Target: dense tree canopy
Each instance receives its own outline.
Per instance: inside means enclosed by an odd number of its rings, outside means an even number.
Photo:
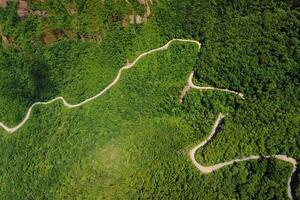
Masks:
[[[0,32],[2,39],[0,46],[0,121],[12,127],[22,120],[31,104],[37,101],[44,101],[63,95],[70,103],[77,103],[96,94],[111,82],[120,68],[141,53],[162,46],[172,38],[186,38],[201,41],[202,47],[199,53],[195,44],[174,42],[168,50],[152,54],[139,61],[136,66],[123,74],[119,83],[102,97],[78,109],[67,109],[59,102],[50,105],[36,107],[26,125],[11,136],[0,129],[0,199],[203,199],[287,199],[287,181],[292,167],[286,163],[272,159],[265,159],[235,164],[209,175],[202,175],[192,164],[187,155],[188,150],[207,136],[218,113],[223,112],[227,116],[216,138],[196,155],[197,161],[209,165],[251,155],[285,154],[298,160],[300,156],[300,30],[300,14],[298,1],[264,0],[172,0],[148,1],[126,0],[111,1],[107,0],[71,1],[62,0],[41,1],[27,0],[29,14],[23,19],[18,16],[18,1],[9,1],[6,8],[0,8]],[[192,69],[196,71],[194,83],[235,90],[245,94],[245,100],[230,94],[214,91],[190,91],[181,105],[178,98]],[[293,196],[300,199],[299,173],[293,179]],[[45,11],[46,16],[38,16],[36,11]],[[143,20],[137,23],[137,15]]]

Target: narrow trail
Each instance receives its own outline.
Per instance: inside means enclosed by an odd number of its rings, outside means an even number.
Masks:
[[[210,166],[205,166],[198,163],[195,158],[195,153],[202,147],[206,146],[214,137],[217,133],[217,129],[219,125],[224,118],[225,116],[221,113],[220,113],[212,128],[212,130],[209,136],[203,141],[190,150],[189,152],[190,160],[191,158],[193,164],[201,173],[208,174],[213,172],[217,170],[232,164],[250,160],[257,160],[261,158],[260,156],[256,155],[251,155],[248,157],[237,159],[233,159],[233,160],[220,163]],[[268,156],[263,156],[263,158],[273,158],[287,162],[293,165],[293,169],[289,177],[288,182],[287,190],[288,196],[291,200],[293,200],[293,198],[291,190],[291,180],[294,173],[296,172],[297,162],[294,158],[289,157],[285,155],[266,155]]]
[[[199,51],[201,48],[201,43],[195,40],[183,39],[172,39],[162,47],[156,48],[140,54],[132,63],[127,64],[121,68],[120,69],[117,74],[117,75],[113,81],[105,88],[97,94],[96,95],[85,100],[77,104],[71,104],[69,103],[61,96],[55,98],[46,102],[36,102],[30,106],[27,112],[27,113],[23,119],[19,124],[14,127],[10,128],[7,126],[2,122],[0,122],[0,127],[4,129],[7,133],[11,133],[10,134],[15,132],[23,126],[29,119],[32,111],[35,106],[40,105],[45,105],[53,103],[53,102],[61,100],[62,101],[64,106],[68,108],[74,108],[79,107],[87,103],[96,99],[101,96],[115,85],[119,80],[123,71],[131,68],[142,58],[146,56],[155,52],[167,50],[170,46],[171,43],[176,41],[180,42],[184,42],[195,43],[198,47]]]

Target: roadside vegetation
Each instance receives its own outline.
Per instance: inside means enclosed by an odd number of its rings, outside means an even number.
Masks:
[[[27,1],[29,8],[34,11],[47,11],[47,16],[29,15],[22,19],[17,15],[18,2],[9,1],[7,8],[0,8],[0,32],[3,40],[0,46],[0,121],[12,126],[20,122],[32,102],[48,100],[57,96],[63,96],[71,103],[79,102],[101,91],[115,76],[118,69],[141,53],[160,46],[174,38],[196,39],[203,43],[200,54],[195,44],[177,42],[172,44],[170,49],[147,56],[124,74],[116,85],[102,97],[77,109],[66,109],[60,102],[35,108],[32,117],[22,128],[10,136],[0,129],[0,199],[209,199],[287,199],[286,182],[292,166],[280,161],[263,159],[259,161],[251,161],[230,166],[209,175],[202,175],[193,166],[187,155],[190,148],[208,135],[218,112],[226,113],[226,118],[220,129],[220,134],[196,155],[197,160],[209,165],[253,154],[285,154],[299,160],[300,150],[300,99],[300,70],[299,9],[293,1],[214,1],[200,0],[172,1],[143,1],[54,1]],[[246,99],[242,100],[237,96],[216,91],[190,91],[183,102],[179,103],[180,94],[193,68],[196,72],[195,83],[230,89],[244,93]],[[152,12],[143,23],[130,22],[130,16],[146,16],[148,6]],[[293,191],[295,197],[300,197],[299,174],[294,179]]]

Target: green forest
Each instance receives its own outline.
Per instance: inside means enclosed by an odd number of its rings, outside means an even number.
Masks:
[[[192,163],[188,155],[189,150],[207,137],[220,111],[226,116],[218,131],[218,135],[205,147],[197,151],[196,158],[199,163],[211,165],[251,155],[268,155],[283,154],[296,159],[299,164],[300,156],[300,4],[297,0],[93,0],[38,0],[0,1],[0,32],[2,40],[0,44],[0,121],[10,127],[16,126],[25,116],[29,107],[35,102],[50,100],[61,95],[71,104],[79,103],[103,90],[116,76],[119,69],[142,53],[164,45],[173,38],[198,40],[202,45],[200,52],[195,44],[184,42],[173,42],[168,49],[145,56],[132,68],[123,72],[119,82],[102,96],[78,108],[71,109],[64,107],[60,100],[48,105],[40,105],[34,108],[30,118],[22,128],[10,135],[0,127],[0,199],[176,199],[251,199],[260,200],[287,199],[287,184],[292,168],[288,163],[274,159],[262,159],[237,163],[221,169],[211,174],[202,174]],[[179,98],[192,70],[196,71],[194,81],[196,85],[224,88],[244,93],[244,100],[235,95],[218,91],[208,91],[190,90],[181,104]],[[298,163],[297,171],[292,178],[293,199],[300,199],[300,168]]]

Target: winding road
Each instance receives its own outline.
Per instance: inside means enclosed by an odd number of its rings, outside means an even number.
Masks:
[[[148,51],[140,54],[132,63],[127,64],[121,68],[120,69],[117,74],[117,75],[113,81],[105,88],[97,94],[96,95],[85,100],[77,104],[71,104],[69,103],[61,96],[55,98],[46,102],[35,102],[35,103],[31,105],[22,121],[17,125],[14,127],[10,128],[7,126],[2,122],[0,122],[0,127],[4,129],[7,133],[11,133],[10,134],[15,132],[23,126],[29,119],[31,114],[34,107],[38,105],[45,105],[53,103],[53,102],[61,100],[62,101],[64,106],[68,108],[74,108],[79,107],[87,103],[96,99],[101,96],[115,85],[119,80],[123,71],[131,68],[142,58],[146,56],[155,52],[166,50],[169,48],[171,43],[176,41],[179,42],[186,42],[193,43],[197,45],[199,50],[201,49],[201,43],[195,40],[183,39],[173,39],[164,45],[164,46],[154,49]]]
[[[125,65],[118,71],[117,75],[110,84],[97,94],[79,103],[75,104],[70,104],[61,96],[55,98],[46,102],[36,102],[30,106],[24,118],[19,124],[14,127],[10,128],[0,121],[0,127],[4,129],[8,133],[12,134],[22,127],[30,118],[32,111],[35,106],[41,105],[45,105],[50,104],[56,101],[62,101],[64,106],[68,108],[74,108],[79,107],[87,103],[96,99],[101,96],[115,85],[119,80],[123,71],[131,68],[142,58],[152,53],[169,49],[171,43],[176,41],[180,42],[184,42],[195,43],[198,47],[200,51],[201,43],[195,40],[183,39],[172,39],[162,47],[156,48],[140,54],[133,62]],[[224,117],[223,113],[219,115],[213,126],[211,133],[208,138],[190,150],[189,155],[195,167],[202,173],[207,174],[224,167],[236,163],[249,160],[256,160],[261,157],[253,155],[246,158],[236,159],[211,166],[204,166],[198,163],[195,159],[195,154],[198,149],[208,144],[209,141],[217,134],[216,131],[217,128]],[[290,186],[291,178],[293,174],[296,170],[297,161],[296,160],[285,155],[272,155],[270,156],[265,156],[265,158],[269,158],[273,157],[280,160],[287,162],[293,165],[293,169],[290,177],[288,181],[288,195],[290,199],[293,199]],[[231,93],[239,96],[244,99],[244,95],[235,91],[207,86],[208,87],[202,87],[194,85],[192,79],[195,73],[192,71],[188,79],[188,87],[199,90],[216,90]]]
[[[257,160],[261,158],[260,156],[256,155],[251,155],[248,157],[243,158],[239,159],[235,159],[221,163],[216,164],[211,166],[205,166],[200,164],[196,161],[195,156],[196,152],[202,147],[206,146],[214,137],[217,133],[217,129],[219,125],[224,118],[225,117],[221,112],[214,124],[211,132],[209,136],[203,141],[190,150],[189,153],[190,158],[195,167],[201,172],[205,174],[208,174],[213,172],[217,170],[232,164],[250,160]],[[293,165],[293,169],[290,176],[288,180],[287,192],[290,199],[293,200],[293,198],[291,190],[291,180],[293,175],[296,171],[297,165],[297,161],[293,158],[289,157],[285,155],[266,155],[268,156],[263,156],[263,158],[273,158],[287,162]]]
[[[243,99],[245,99],[243,94],[238,92],[227,89],[223,89],[209,86],[204,87],[202,86],[198,86],[194,85],[193,81],[192,80],[194,75],[194,71],[192,71],[188,79],[188,86],[194,89],[201,90],[214,90],[226,92],[238,95],[239,96]]]

